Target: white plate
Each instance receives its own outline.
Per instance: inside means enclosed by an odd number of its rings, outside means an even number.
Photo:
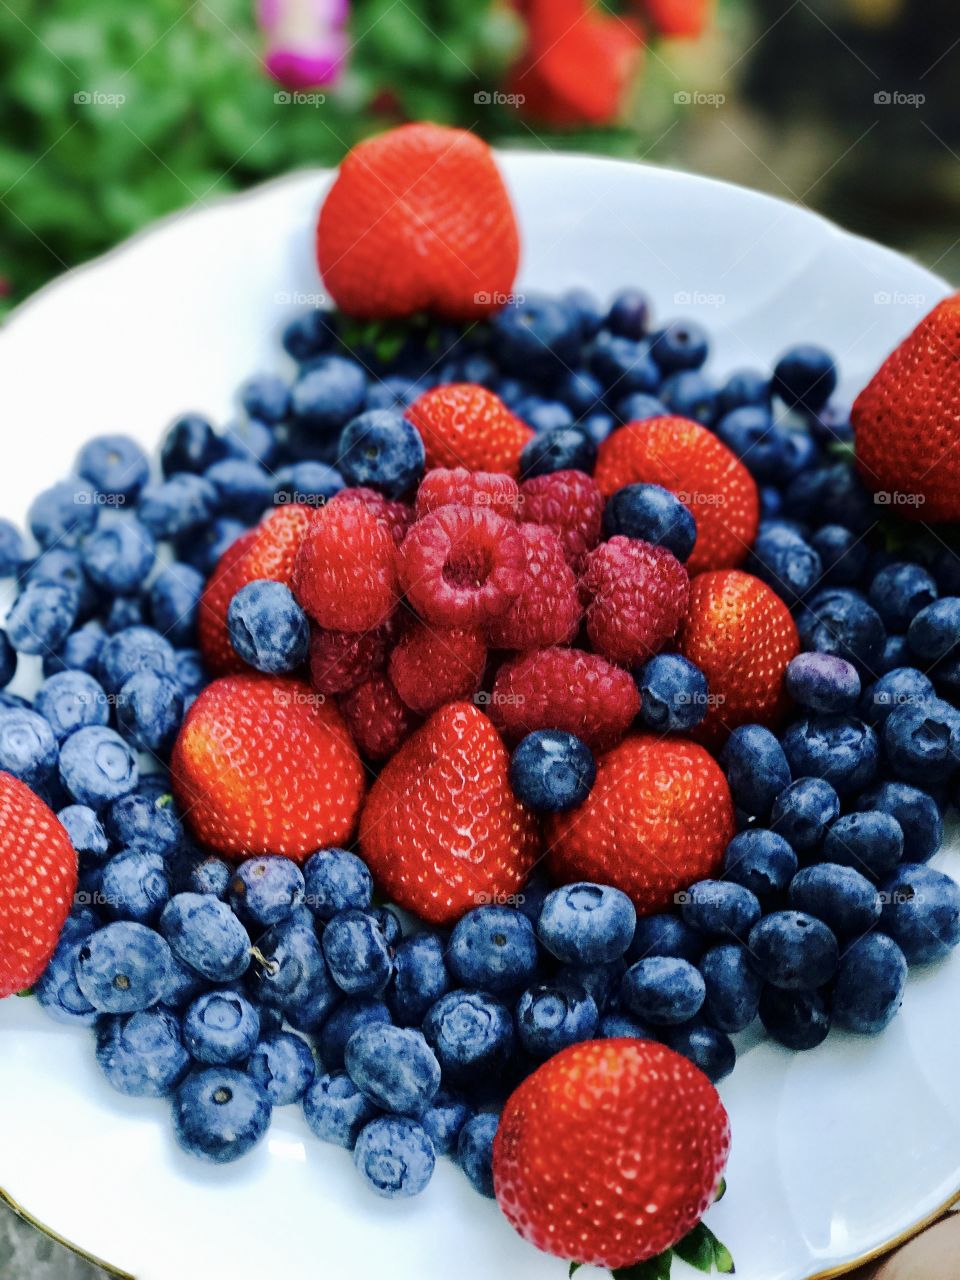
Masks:
[[[295,1109],[279,1110],[263,1146],[232,1169],[208,1169],[177,1152],[163,1103],[129,1100],[108,1089],[95,1068],[90,1034],[56,1027],[27,999],[0,1004],[0,1186],[67,1238],[143,1280],[256,1280],[327,1275],[355,1280],[487,1280],[491,1277],[562,1280],[565,1265],[526,1246],[446,1161],[419,1202],[389,1205],[368,1194],[352,1172],[349,1154],[313,1141]],[[228,417],[236,384],[253,370],[278,366],[278,333],[302,296],[319,290],[310,250],[314,215],[328,175],[305,173],[165,223],[100,261],[54,283],[18,312],[0,337],[0,397],[4,434],[0,513],[21,519],[33,494],[65,473],[80,442],[95,432],[123,430],[153,446],[170,417],[189,407]],[[816,338],[839,353],[846,393],[854,393],[885,354],[948,289],[944,283],[901,256],[842,232],[809,212],[732,186],[658,169],[595,159],[512,154],[501,157],[522,223],[525,253],[520,289],[587,286],[604,298],[626,282],[649,289],[659,316],[692,315],[709,325],[715,340],[714,369],[766,365],[790,342]],[[960,1191],[960,1019],[960,954],[942,966],[910,977],[903,1013],[880,1040],[832,1034],[820,1050],[795,1056],[757,1038],[744,1043],[736,1072],[721,1086],[735,1134],[726,1197],[708,1219],[734,1251],[740,1280],[803,1280],[847,1265],[911,1230]],[[934,864],[960,878],[957,844]]]

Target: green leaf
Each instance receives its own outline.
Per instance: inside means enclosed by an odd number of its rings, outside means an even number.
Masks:
[[[681,1240],[674,1247],[674,1251],[682,1260],[700,1271],[709,1272],[713,1269],[715,1256],[712,1235],[703,1223],[699,1223]]]
[[[718,1272],[726,1274],[733,1274],[735,1270],[734,1260],[730,1252],[722,1242],[716,1240],[715,1247],[715,1263]]]
[[[33,988],[29,987],[19,991],[15,994],[19,998],[26,998],[32,996],[33,992]]]
[[[582,1264],[577,1262],[571,1262],[569,1268],[568,1277],[571,1277],[581,1268]]]
[[[723,1198],[727,1190],[727,1184],[725,1178],[721,1178],[714,1201],[714,1203],[719,1203]]]
[[[669,1280],[671,1269],[673,1253],[670,1249],[663,1253],[631,1267],[614,1269],[611,1273],[615,1280]]]

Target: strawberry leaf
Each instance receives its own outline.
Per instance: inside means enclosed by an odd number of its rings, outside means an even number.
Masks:
[[[568,1277],[572,1277],[581,1267],[583,1264],[576,1262],[571,1262],[569,1268]]]
[[[698,1270],[708,1273],[713,1270],[715,1254],[712,1239],[712,1235],[703,1223],[699,1223],[681,1240],[674,1247],[674,1252],[684,1261]]]
[[[33,988],[29,987],[19,991],[15,993],[18,998],[25,998],[30,997],[33,993]]]
[[[669,1280],[673,1255],[671,1250],[667,1250],[661,1254],[642,1262],[629,1267],[615,1269],[611,1273],[615,1280]]]
[[[727,1186],[725,1178],[721,1178],[714,1200],[714,1203],[719,1203],[723,1198],[727,1190]]]

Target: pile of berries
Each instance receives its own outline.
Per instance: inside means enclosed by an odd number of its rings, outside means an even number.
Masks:
[[[55,810],[79,860],[79,892],[66,871],[49,915],[0,966],[0,995],[30,985],[51,1017],[94,1028],[100,1067],[123,1093],[170,1097],[176,1137],[187,1150],[219,1162],[241,1156],[265,1133],[273,1106],[298,1103],[317,1136],[353,1149],[358,1170],[380,1195],[413,1195],[428,1183],[438,1153],[453,1153],[477,1190],[493,1195],[497,1120],[509,1097],[526,1097],[539,1065],[585,1040],[660,1040],[718,1081],[735,1066],[732,1039],[756,1019],[789,1049],[812,1049],[835,1026],[874,1034],[898,1011],[908,966],[937,960],[960,940],[960,888],[931,867],[960,768],[960,561],[919,532],[888,553],[877,534],[877,509],[848,460],[849,419],[830,402],[838,375],[825,351],[795,347],[768,374],[745,370],[719,383],[704,372],[708,337],[692,322],[651,329],[647,300],[628,289],[604,312],[586,294],[524,299],[465,332],[410,326],[399,353],[350,348],[341,318],[315,310],[293,321],[283,337],[295,377],[257,376],[240,390],[242,417],[219,433],[199,414],[175,422],[161,447],[161,478],[131,440],[105,436],[82,449],[73,476],[37,498],[29,515],[35,555],[11,526],[0,526],[0,568],[20,585],[0,646],[4,687],[24,654],[41,656],[44,680],[32,701],[0,693],[2,799]],[[14,850],[0,849],[0,877],[11,881],[39,854],[27,823]],[[506,1172],[525,1119],[514,1115],[501,1157]]]

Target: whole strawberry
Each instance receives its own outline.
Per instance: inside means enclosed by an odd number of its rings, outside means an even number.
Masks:
[[[508,778],[509,755],[491,721],[473,703],[455,702],[442,707],[390,759],[371,789],[361,817],[360,844],[364,858],[381,890],[394,902],[435,924],[451,923],[474,906],[519,892],[535,862],[539,845],[535,819],[514,797]]]
[[[364,778],[356,748],[337,708],[303,681],[238,674],[214,681],[200,694],[188,712],[173,749],[171,766],[174,794],[195,837],[204,845],[224,855],[277,854],[300,860],[319,848],[345,843],[353,833],[363,794]]]
[[[721,744],[732,730],[742,724],[753,723],[776,727],[790,705],[784,684],[786,667],[800,649],[797,629],[789,609],[770,587],[746,572],[729,570],[698,575],[691,583],[689,606],[677,641],[681,654],[701,669],[707,678],[710,701],[706,716],[692,733],[698,740],[713,746]]]
[[[865,484],[877,495],[877,502],[897,501],[896,511],[906,519],[932,522],[960,520],[960,301],[960,293],[940,302],[888,358],[854,403],[852,413],[858,470]]]
[[[697,38],[705,31],[709,23],[715,0],[644,0],[644,5],[649,18],[658,34],[670,38]]]
[[[495,1197],[514,1229],[536,1247],[573,1262],[617,1270],[630,1267],[672,1248],[697,1224],[716,1197],[730,1148],[730,1121],[714,1087],[700,1069],[669,1048],[650,1040],[613,1038],[572,1045],[547,1061],[523,1082],[506,1103],[494,1142],[493,1165]]]
[[[725,776],[713,757],[701,746],[686,740],[633,734],[597,761],[597,778],[589,797],[579,809],[553,817],[548,824],[549,865],[554,878],[563,884],[583,880],[613,885],[631,897],[639,913],[647,914],[673,906],[677,895],[696,881],[716,875],[722,864],[724,851],[735,830],[733,804]]]
[[[474,134],[428,123],[404,125],[357,144],[344,160],[320,210],[316,242],[318,264],[326,286],[339,307],[349,314],[377,319],[404,316],[427,309],[452,320],[468,320],[497,307],[512,288],[519,257],[519,236],[512,205],[489,147]]]
[[[420,433],[425,447],[427,466],[485,472],[503,472],[513,479],[518,476],[522,449],[533,436],[533,431],[511,412],[494,393],[479,385],[468,383],[443,384],[422,394],[409,408],[406,415]]]
[[[759,516],[757,485],[742,462],[709,429],[682,417],[666,416],[628,424],[608,437],[600,446],[594,479],[606,498],[629,483],[655,483],[673,492],[692,514],[697,528],[696,544],[685,565],[691,575],[705,570],[734,567],[743,562],[756,534]]]
[[[8,773],[0,771],[0,999],[31,986],[39,978],[56,947],[63,924],[72,906],[77,882],[77,856],[66,831],[50,808],[25,784]]]
[[[654,655],[675,635],[686,610],[690,585],[687,571],[671,552],[664,547],[616,535],[588,554],[580,584],[581,594],[587,603],[586,616],[587,633],[594,649],[608,659],[630,665]]]

